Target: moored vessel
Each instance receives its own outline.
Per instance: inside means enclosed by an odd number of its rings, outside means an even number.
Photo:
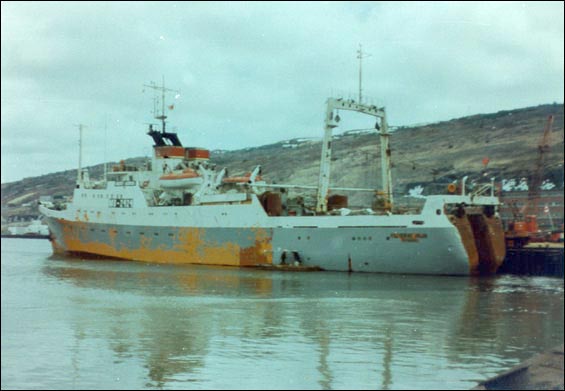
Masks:
[[[114,168],[102,182],[90,181],[87,171],[79,169],[73,200],[62,211],[39,206],[49,226],[53,250],[59,253],[76,253],[150,262],[240,266],[295,265],[326,270],[447,275],[465,275],[495,272],[504,259],[504,236],[497,210],[499,204],[492,182],[468,192],[463,181],[448,193],[426,197],[424,204],[416,211],[396,207],[393,197],[388,127],[385,108],[348,99],[328,98],[326,108],[318,185],[270,184],[263,180],[260,165],[243,175],[229,177],[227,168],[214,165],[207,148],[184,148],[177,133],[167,131],[165,111],[155,118],[162,120],[160,131],[151,124],[147,133],[154,142],[150,169],[140,170],[121,165]],[[376,118],[375,129],[380,138],[381,160],[381,189],[331,187],[332,134],[339,122],[339,110],[352,111]],[[348,209],[347,198],[338,192],[369,192],[375,196],[371,207]],[[302,197],[290,197],[290,188],[316,192],[311,203]],[[152,85],[157,89],[165,96],[166,88]]]

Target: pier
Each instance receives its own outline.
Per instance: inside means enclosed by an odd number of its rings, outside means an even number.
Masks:
[[[525,247],[514,249],[508,248],[506,254],[506,258],[497,272],[501,274],[510,274],[564,277],[564,248],[563,243],[534,243]]]

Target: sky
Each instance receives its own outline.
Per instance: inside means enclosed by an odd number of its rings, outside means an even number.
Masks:
[[[83,166],[151,154],[152,140],[146,135],[148,123],[153,123],[154,91],[143,86],[154,82],[178,91],[167,96],[168,129],[176,130],[184,145],[229,150],[264,145],[291,138],[322,137],[326,98],[333,96],[358,99],[359,77],[358,45],[363,45],[363,101],[386,107],[388,122],[393,126],[428,123],[477,114],[564,101],[564,2],[170,2],[1,2],[1,183],[78,167],[78,124],[83,124]],[[336,133],[370,125],[355,115],[344,116]]]

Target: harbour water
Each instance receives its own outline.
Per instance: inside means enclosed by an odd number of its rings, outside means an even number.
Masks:
[[[2,239],[1,268],[1,389],[309,389],[466,389],[540,352],[564,342],[564,279],[541,277],[498,276],[490,278],[411,276],[323,272],[288,272],[197,266],[167,266],[124,261],[53,257],[48,240]]]

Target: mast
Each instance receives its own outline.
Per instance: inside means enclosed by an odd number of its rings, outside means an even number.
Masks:
[[[74,125],[79,128],[79,141],[78,143],[79,147],[78,166],[77,175],[77,188],[78,186],[79,188],[82,183],[82,140],[84,124],[79,124],[78,125]]]
[[[105,118],[104,131],[104,182],[107,182],[107,117]]]
[[[162,97],[161,95],[162,110],[159,116],[156,110],[155,103],[154,105],[154,111],[155,119],[161,120],[162,124],[162,133],[165,133],[166,125],[166,121],[167,116],[165,114],[165,92],[174,92],[180,95],[180,91],[171,89],[165,87],[165,80],[163,75],[162,80],[162,86],[158,86],[155,82],[151,81],[150,84],[145,84],[142,86],[155,90],[156,94],[160,90]]]
[[[388,125],[384,108],[382,111],[380,135],[381,153],[381,167],[382,187],[385,194],[385,198],[392,208],[393,199],[392,188],[391,161],[391,150],[389,145],[390,141],[390,135],[388,131]]]
[[[323,213],[327,211],[327,199],[329,192],[331,168],[332,140],[332,132],[339,121],[339,115],[334,115],[334,110],[349,110],[376,117],[377,121],[375,128],[379,133],[380,137],[381,155],[381,178],[382,188],[385,198],[387,208],[391,208],[393,200],[392,189],[391,160],[391,152],[389,144],[389,136],[385,108],[379,108],[374,105],[362,104],[362,59],[370,56],[370,54],[363,53],[361,43],[357,52],[357,57],[359,60],[359,99],[358,103],[352,100],[348,100],[328,98],[325,120],[324,137],[322,143],[322,149],[316,206],[317,213]]]
[[[359,44],[359,48],[357,52],[357,59],[359,59],[359,82],[358,91],[359,103],[362,103],[362,59],[370,56],[370,54],[363,53],[361,44]]]

